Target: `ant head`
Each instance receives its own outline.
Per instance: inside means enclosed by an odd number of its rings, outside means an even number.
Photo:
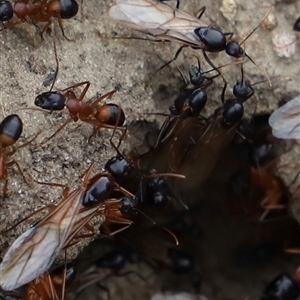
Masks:
[[[46,110],[53,111],[58,111],[64,109],[65,105],[66,99],[63,94],[62,94],[58,92],[44,92],[36,97],[34,101],[34,104],[39,107]]]
[[[205,78],[204,77],[202,74],[201,70],[199,66],[197,67],[192,65],[189,72],[190,81],[195,87],[199,86],[203,83]]]
[[[245,52],[243,48],[242,48],[238,42],[234,41],[231,41],[227,43],[226,48],[225,50],[228,55],[237,58],[241,58],[245,56]]]
[[[241,79],[243,80],[237,80],[237,81],[233,88],[233,93],[237,98],[242,100],[247,99],[248,99],[249,93],[250,93],[252,89],[253,92],[253,89],[251,87],[250,81]]]
[[[13,18],[13,9],[12,5],[10,1],[4,0],[5,1],[0,1],[0,21],[2,22],[7,21]]]
[[[140,204],[140,200],[138,197],[132,196],[123,196],[122,199],[120,209],[121,213],[126,216],[132,217],[132,216],[137,214],[138,213],[137,208]]]
[[[244,108],[242,102],[237,100],[227,100],[224,105],[223,110],[223,121],[225,126],[227,127],[231,127],[235,125],[242,119],[244,112]]]

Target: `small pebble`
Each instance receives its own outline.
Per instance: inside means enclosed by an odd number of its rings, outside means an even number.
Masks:
[[[295,42],[296,40],[296,36],[294,32],[293,31],[275,30],[273,31],[272,32],[272,37],[273,49],[278,56],[287,58],[290,57],[296,53],[296,46],[297,46]]]
[[[266,29],[270,30],[270,31],[276,28],[278,24],[277,19],[274,13],[271,12],[267,17],[262,23],[261,25]]]
[[[237,5],[235,1],[236,0],[223,0],[222,3],[220,10],[223,16],[228,20],[232,21],[234,18],[236,14],[237,10]]]

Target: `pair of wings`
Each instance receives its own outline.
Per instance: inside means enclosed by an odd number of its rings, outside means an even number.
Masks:
[[[110,18],[129,28],[148,34],[152,35],[158,38],[168,40],[175,40],[184,44],[198,48],[205,47],[199,39],[194,32],[195,29],[201,27],[207,27],[209,26],[198,19],[171,6],[164,2],[153,0],[116,0],[116,5],[112,7],[109,12]]]
[[[99,206],[93,207],[88,209],[82,206],[82,198],[84,194],[84,189],[80,188],[71,193],[68,197],[58,204],[54,210],[35,226],[29,229],[16,239],[6,253],[0,266],[0,285],[3,290],[10,291],[18,288],[32,281],[49,269],[62,249],[67,246],[76,235],[89,221],[99,210]]]

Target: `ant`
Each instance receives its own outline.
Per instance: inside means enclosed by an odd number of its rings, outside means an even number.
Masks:
[[[92,163],[83,175],[83,182],[77,189],[70,193],[68,188],[63,185],[55,183],[48,183],[36,182],[44,185],[64,187],[63,195],[64,199],[56,205],[47,206],[53,210],[32,227],[18,237],[5,254],[0,265],[0,270],[3,276],[0,284],[2,289],[7,291],[15,289],[32,281],[42,274],[46,272],[53,263],[60,251],[73,245],[79,242],[82,238],[93,237],[98,234],[90,222],[93,217],[98,216],[102,217],[102,221],[106,221],[114,223],[127,225],[128,228],[134,221],[126,219],[118,212],[121,199],[112,198],[113,192],[117,191],[126,196],[133,196],[128,191],[118,185],[111,174],[107,173],[99,173],[90,178],[93,166]],[[26,219],[30,217],[48,207],[43,207],[29,215]],[[91,233],[79,233],[84,228]],[[27,255],[28,251],[35,254],[31,256]],[[13,228],[25,220],[23,219],[16,224]]]
[[[190,46],[193,49],[202,49],[203,56],[208,63],[214,70],[218,69],[209,58],[206,52],[210,52],[214,53],[218,52],[225,51],[227,55],[238,59],[246,57],[261,71],[268,80],[271,87],[271,83],[266,72],[257,65],[253,60],[245,51],[241,46],[259,27],[261,25],[259,24],[239,43],[231,39],[234,33],[232,32],[225,33],[215,28],[210,27],[204,24],[203,25],[194,29],[194,35],[199,39],[198,43],[193,44],[187,42],[178,49],[173,58],[162,66],[159,70],[161,70],[172,62],[176,60],[183,49]],[[205,5],[199,10],[199,14],[197,18],[199,20],[202,16],[206,9]],[[262,20],[261,23],[266,19],[272,10],[272,7],[270,10]],[[176,9],[180,8],[179,7],[179,1],[177,1]],[[227,41],[227,36],[229,37],[229,41]],[[185,43],[184,39],[181,43]]]
[[[108,160],[104,168],[108,172],[113,176],[118,184],[121,184],[130,190],[132,190],[135,196],[130,198],[125,197],[120,210],[125,215],[131,215],[136,213],[138,207],[143,206],[143,207],[148,205],[156,208],[163,207],[169,202],[170,198],[174,198],[172,193],[164,178],[167,177],[186,178],[183,176],[178,174],[168,173],[157,174],[156,172],[145,176],[142,171],[135,165],[133,161],[125,157],[118,152],[118,155]],[[137,191],[136,181],[139,182]],[[134,181],[134,187],[131,183]]]
[[[8,147],[13,146],[17,142],[21,135],[23,130],[23,125],[22,121],[18,115],[14,114],[6,117],[0,124],[0,180],[5,180],[3,191],[4,198],[6,197],[8,186],[8,178],[7,168],[15,165],[17,167],[18,171],[22,176],[25,183],[30,186],[30,185],[24,175],[19,163],[14,160],[7,162],[7,158],[15,154],[17,150],[26,146],[32,142],[36,138],[39,133],[32,139],[19,146],[15,149],[8,151]]]
[[[44,32],[50,27],[52,18],[57,18],[60,27],[63,35],[67,40],[72,41],[65,35],[62,23],[62,19],[68,19],[72,18],[77,14],[78,10],[78,3],[74,0],[35,0],[29,3],[29,0],[19,0],[13,5],[7,0],[0,0],[0,21],[5,22],[11,20],[14,12],[15,14],[20,21],[13,23],[5,23],[3,28],[10,28],[15,26],[26,21],[29,19],[35,22],[40,22],[47,23],[44,27],[41,34],[43,38]]]
[[[45,92],[37,96],[34,102],[35,105],[50,112],[67,108],[71,117],[61,125],[51,136],[44,140],[42,144],[44,144],[54,137],[59,132],[72,121],[76,122],[79,120],[91,124],[95,126],[94,131],[89,139],[101,128],[118,129],[123,132],[122,136],[125,136],[127,129],[121,126],[125,123],[125,115],[121,107],[115,104],[109,103],[98,107],[100,102],[105,99],[110,99],[118,89],[118,87],[111,91],[99,97],[91,103],[84,102],[83,99],[87,92],[90,86],[90,81],[83,81],[60,91],[53,91]],[[79,97],[73,92],[73,89],[81,86],[85,86]]]

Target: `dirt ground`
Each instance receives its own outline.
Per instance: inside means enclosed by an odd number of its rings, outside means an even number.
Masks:
[[[80,122],[71,123],[44,146],[39,145],[44,138],[49,136],[69,117],[66,111],[50,114],[32,110],[19,110],[24,108],[33,107],[36,95],[49,90],[49,83],[45,85],[56,66],[52,38],[46,34],[44,42],[39,39],[39,27],[25,23],[17,27],[0,32],[0,53],[1,57],[0,88],[1,119],[10,114],[18,113],[23,121],[23,134],[17,144],[21,144],[41,130],[41,134],[30,146],[20,149],[13,157],[20,165],[31,186],[24,183],[16,168],[9,168],[8,198],[1,200],[0,237],[0,256],[2,256],[14,239],[28,227],[28,222],[24,222],[13,230],[5,232],[14,223],[42,206],[59,202],[61,198],[61,189],[44,186],[34,183],[32,179],[43,182],[60,182],[74,189],[80,184],[80,177],[91,163],[95,162],[95,172],[101,170],[108,159],[117,154],[108,141],[112,132],[104,128],[88,145],[87,140],[92,131],[91,125]],[[90,0],[84,2],[77,16],[73,19],[64,21],[65,34],[75,42],[69,42],[63,38],[57,23],[55,28],[59,68],[55,89],[63,89],[76,83],[87,80],[92,83],[85,99],[108,92],[118,85],[122,87],[113,97],[111,101],[121,105],[125,112],[129,135],[122,145],[121,150],[142,146],[148,131],[159,128],[163,118],[143,113],[154,112],[168,112],[168,108],[178,91],[178,87],[184,83],[174,63],[153,75],[156,70],[173,56],[179,46],[175,43],[158,43],[128,39],[111,39],[115,36],[145,36],[124,28],[108,18],[108,11],[114,1],[107,0],[103,1]],[[258,25],[274,4],[273,9],[261,27],[253,33],[245,43],[246,51],[260,68],[270,76],[272,83],[272,88],[265,82],[255,86],[255,97],[245,105],[247,116],[252,114],[257,103],[256,112],[270,112],[277,108],[280,101],[293,99],[300,91],[299,41],[292,43],[300,34],[292,31],[293,24],[300,15],[300,0],[287,5],[284,1],[241,1],[202,0],[200,5],[208,7],[202,18],[203,22],[217,26],[225,32],[234,32],[234,37],[241,41]],[[199,55],[202,64],[203,58],[200,51],[185,49],[176,62],[183,74],[188,75],[189,66],[196,63],[195,55]],[[211,112],[220,105],[220,97],[223,83],[220,79],[210,93],[205,113]],[[262,72],[249,61],[244,66],[246,76],[254,83],[265,79]],[[231,87],[240,76],[240,67],[232,65],[221,70]],[[282,159],[282,164],[299,160],[299,144],[292,142],[287,149],[291,150]],[[199,8],[199,1],[193,0],[181,1],[181,9],[194,15]],[[209,55],[215,64],[222,65],[234,61],[224,53]],[[298,170],[294,164],[291,170],[284,168],[283,172],[287,177],[287,182],[291,182]],[[72,259],[84,245],[80,244],[67,253]],[[204,69],[210,69],[204,62]],[[298,203],[296,194],[294,203]]]

